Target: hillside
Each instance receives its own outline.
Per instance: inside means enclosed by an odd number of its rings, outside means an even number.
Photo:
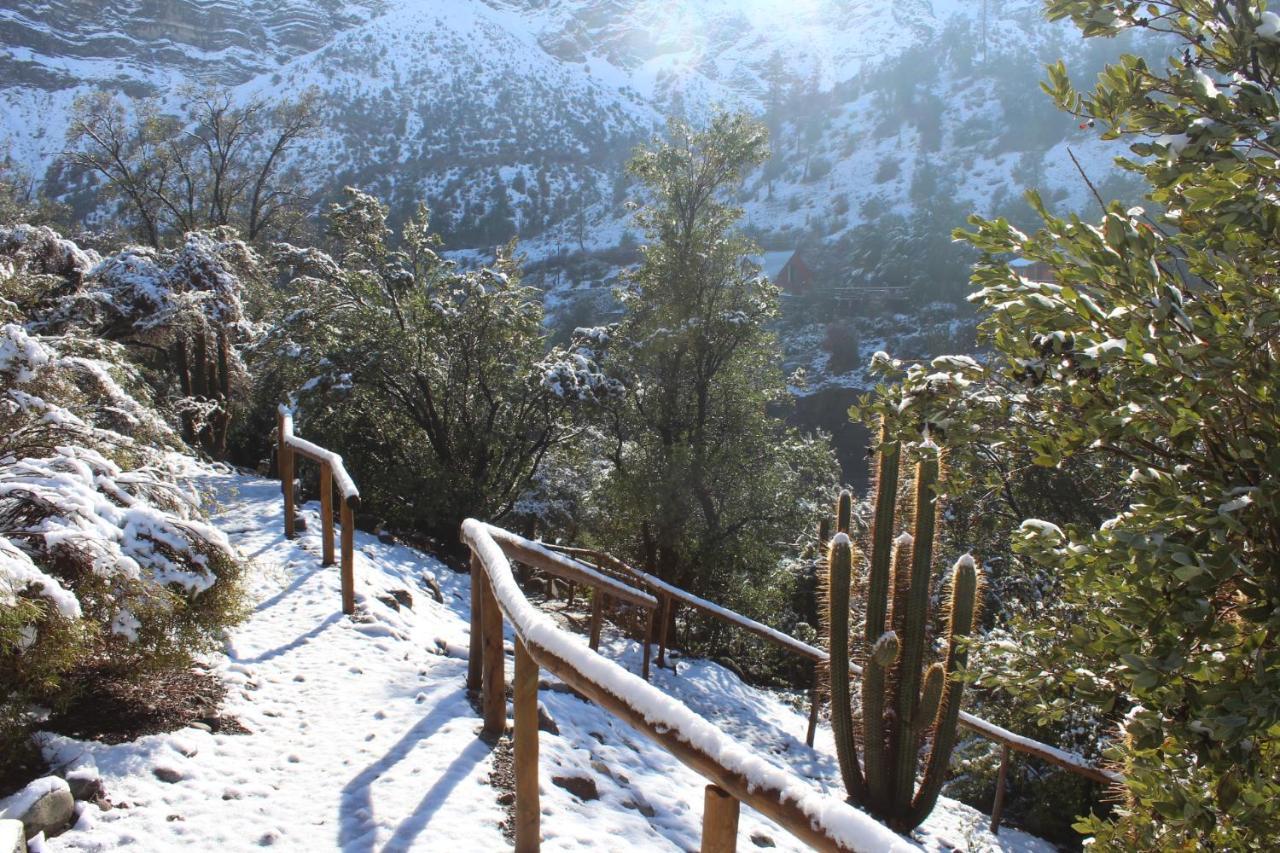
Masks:
[[[155,850],[191,843],[235,851],[263,845],[284,850],[491,850],[504,848],[502,784],[490,778],[498,752],[477,736],[480,721],[465,692],[470,579],[413,549],[356,532],[357,617],[341,616],[337,569],[320,567],[315,503],[303,508],[310,527],[292,542],[284,539],[279,483],[214,467],[190,472],[216,499],[215,523],[252,562],[248,577],[254,613],[205,664],[231,688],[220,715],[237,720],[249,733],[207,732],[204,725],[114,746],[44,734],[42,747],[54,766],[101,778],[111,809],[82,804],[76,828],[44,843],[43,850],[102,850],[141,840]],[[598,848],[603,837],[620,847],[681,850],[697,848],[704,780],[609,714],[564,692],[553,677],[546,675],[538,696],[559,730],[540,733],[543,850]],[[751,688],[718,664],[679,659],[679,674],[656,670],[657,685],[772,762],[809,777],[820,791],[842,791],[828,728],[821,726],[816,750],[803,746],[807,715],[774,694]],[[1008,827],[992,837],[983,814],[946,799],[916,836],[924,850],[1050,851],[1053,847]],[[807,850],[771,822],[744,807],[741,822],[742,846]],[[634,670],[639,664],[639,647],[607,631],[603,653]],[[439,585],[444,602],[433,601],[427,578]]]
[[[350,183],[375,191],[403,214],[420,198],[432,204],[453,248],[484,251],[515,234],[533,262],[618,247],[628,226],[623,160],[671,114],[702,115],[714,105],[740,106],[763,115],[773,132],[775,157],[746,189],[746,222],[765,243],[784,248],[803,242],[830,248],[823,270],[829,277],[901,275],[866,261],[864,225],[886,232],[889,218],[928,213],[944,220],[921,227],[941,237],[970,210],[987,212],[1015,202],[1027,186],[1040,185],[1067,209],[1083,209],[1088,193],[1064,153],[1071,145],[1096,181],[1106,183],[1115,153],[1051,109],[1037,88],[1042,64],[1063,55],[1085,80],[1124,44],[1087,49],[1071,29],[1045,23],[1032,0],[980,3],[870,0],[791,4],[762,0],[744,4],[707,0],[676,5],[635,0],[571,0],[534,4],[493,0],[440,4],[411,0],[353,3],[294,0],[287,5],[227,0],[218,3],[174,2],[162,16],[150,8],[25,1],[0,12],[0,35],[10,50],[3,59],[1,135],[14,158],[86,211],[83,178],[55,167],[75,97],[94,90],[158,98],[173,108],[184,85],[231,85],[241,93],[294,94],[317,87],[325,130],[304,154],[323,200]],[[579,283],[584,273],[569,265],[569,275]]]

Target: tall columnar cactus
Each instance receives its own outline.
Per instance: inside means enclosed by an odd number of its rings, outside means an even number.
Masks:
[[[832,723],[843,780],[850,797],[901,833],[917,827],[934,807],[945,777],[958,723],[962,684],[955,676],[966,660],[960,639],[971,633],[977,611],[978,571],[972,556],[965,555],[954,565],[948,602],[945,659],[925,666],[931,618],[929,612],[940,466],[937,449],[927,443],[916,466],[911,531],[894,536],[901,450],[882,429],[877,477],[875,510],[869,537],[869,556],[855,548],[849,536],[850,496],[842,492],[837,508],[837,532],[829,545],[828,605]],[[859,584],[865,591],[865,625],[857,644],[850,643],[850,598],[855,565],[866,574]],[[862,660],[861,696],[863,760],[859,760],[850,687],[851,655]],[[916,781],[924,743],[930,744],[921,779]]]

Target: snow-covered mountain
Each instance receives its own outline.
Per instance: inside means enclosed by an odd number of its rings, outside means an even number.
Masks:
[[[1105,56],[1083,45],[1072,28],[1043,22],[1037,0],[327,0],[134,0],[111,4],[56,0],[19,0],[0,10],[0,134],[13,158],[60,189],[78,180],[55,169],[75,97],[99,88],[126,96],[153,95],[176,107],[184,84],[216,84],[274,97],[318,89],[326,129],[304,155],[326,178],[330,193],[349,183],[376,191],[403,212],[425,198],[455,248],[485,249],[516,233],[532,261],[618,246],[626,229],[624,160],[635,144],[652,136],[671,112],[697,116],[720,104],[753,110],[770,124],[776,155],[747,188],[747,221],[764,242],[783,249],[802,243],[841,247],[830,266],[838,266],[855,229],[889,214],[908,217],[942,195],[957,212],[996,210],[1036,183],[1067,207],[1084,208],[1087,190],[1064,152],[1069,144],[1097,180],[1106,179],[1115,152],[1050,108],[1037,86],[1041,64],[1065,54],[1077,67],[1096,67]],[[957,220],[935,225],[943,235]]]

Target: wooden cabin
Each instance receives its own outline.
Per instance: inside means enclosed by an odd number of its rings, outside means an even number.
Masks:
[[[1024,258],[1016,258],[1008,263],[1016,273],[1029,281],[1054,283],[1056,278],[1054,269],[1046,263],[1041,261],[1034,261]]]
[[[786,294],[799,295],[808,293],[812,290],[814,278],[813,272],[803,259],[798,251],[791,250],[767,252],[754,259],[761,267],[764,275]]]

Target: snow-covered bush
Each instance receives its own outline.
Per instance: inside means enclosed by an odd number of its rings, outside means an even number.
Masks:
[[[521,282],[518,262],[502,251],[491,268],[464,271],[438,254],[439,238],[431,233],[425,207],[395,237],[387,226],[388,209],[372,196],[349,189],[344,202],[332,206],[329,218],[332,254],[281,244],[275,257],[288,281],[277,317],[252,350],[251,363],[258,377],[259,413],[283,397],[295,397],[300,405],[299,427],[318,441],[339,450],[361,478],[362,510],[397,527],[427,532],[444,541],[455,541],[462,519],[471,516],[495,520],[509,513],[553,446],[571,437],[574,413],[620,390],[592,361],[598,338],[580,337],[568,348],[547,349],[539,293]]]
[[[72,333],[121,342],[129,347],[131,359],[143,366],[154,389],[182,425],[183,438],[216,457],[225,455],[228,430],[238,401],[244,398],[248,377],[238,350],[256,335],[243,299],[259,280],[259,260],[249,246],[223,231],[188,233],[179,248],[164,251],[130,246],[104,258],[83,250],[47,227],[17,225],[0,229],[0,320],[24,322],[42,333]]]
[[[141,673],[152,667],[183,662],[213,642],[240,611],[239,566],[224,535],[200,519],[198,495],[182,484],[189,479],[185,458],[170,451],[181,446],[174,432],[150,409],[139,378],[125,368],[121,347],[98,340],[35,337],[16,324],[0,326],[0,681],[6,688],[0,699],[0,741],[21,733],[31,703],[56,703],[74,683],[73,673],[114,668]]]

